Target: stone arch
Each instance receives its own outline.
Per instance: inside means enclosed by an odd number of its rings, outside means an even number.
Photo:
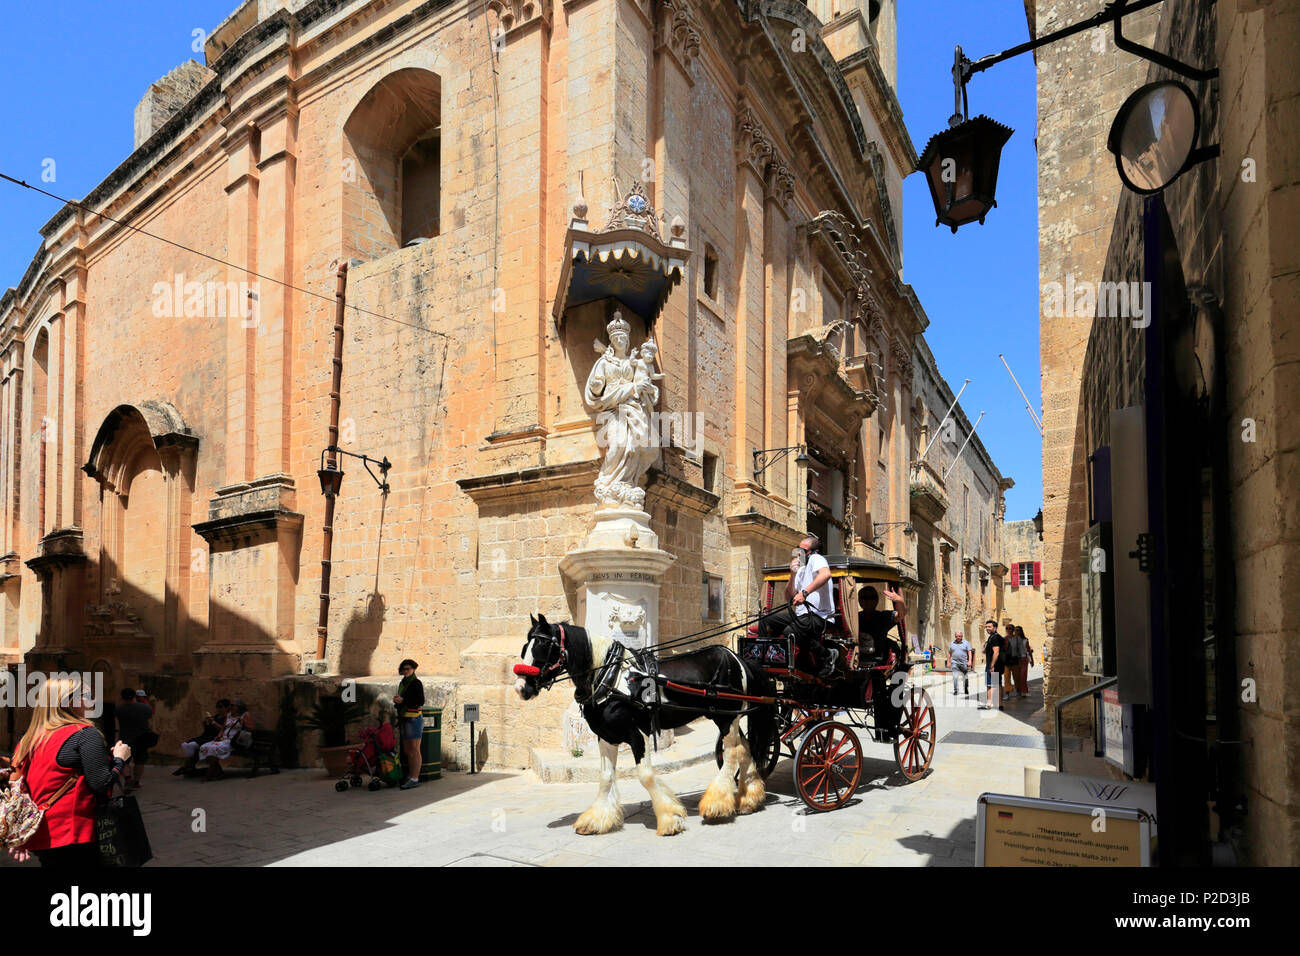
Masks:
[[[152,401],[118,406],[103,419],[83,470],[99,483],[99,575],[89,613],[87,638],[91,651],[107,654],[128,670],[150,670],[160,665],[180,665],[189,652],[188,623],[190,516],[198,441],[175,408],[167,402]]]
[[[420,66],[403,66],[384,75],[357,102],[346,117],[342,131],[343,169],[343,247],[346,255],[375,259],[417,239],[434,237],[440,233],[442,84],[439,74]]]

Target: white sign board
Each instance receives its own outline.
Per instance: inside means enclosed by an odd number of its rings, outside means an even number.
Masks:
[[[475,722],[479,722],[479,704],[464,704],[464,716],[463,721],[466,723]]]
[[[1040,788],[1039,793],[1040,797],[1086,804],[1090,803],[1104,808],[1121,807],[1141,809],[1149,815],[1152,821],[1152,833],[1156,833],[1156,788],[1154,784],[1139,781],[1119,780],[1050,771],[1043,771],[1040,776]]]

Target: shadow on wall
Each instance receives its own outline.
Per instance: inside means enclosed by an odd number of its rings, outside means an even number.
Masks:
[[[386,601],[381,593],[374,591],[367,596],[365,606],[356,608],[344,626],[341,645],[340,672],[347,674],[372,674],[372,662],[382,634],[386,612]]]
[[[105,701],[111,705],[122,688],[144,688],[157,704],[151,727],[161,738],[153,753],[165,757],[179,757],[181,742],[202,733],[205,715],[213,712],[217,698],[243,698],[260,729],[275,730],[284,767],[315,762],[319,735],[298,726],[320,698],[339,694],[342,677],[317,678],[293,673],[274,675],[251,663],[253,655],[203,654],[213,637],[210,629],[191,617],[182,622],[186,645],[194,650],[167,650],[163,636],[146,632],[142,622],[160,618],[164,601],[149,597],[143,589],[132,589],[132,603],[119,599],[99,617],[84,612],[67,616],[59,632],[38,635],[37,644],[23,656],[27,687],[18,683],[17,664],[9,667],[11,685],[18,693],[18,702],[24,705],[36,674],[73,673],[89,674],[92,685],[101,681]],[[344,646],[348,649],[342,674],[366,674],[382,631],[387,606],[382,594],[372,592],[344,626]],[[227,640],[238,634],[238,645],[268,647],[277,643],[269,630],[227,605],[220,609],[221,631]],[[100,577],[100,562],[88,561],[53,573],[68,576],[58,584],[63,593],[95,594]],[[0,753],[10,753],[29,724],[31,710],[25,706],[4,706],[0,715]],[[357,702],[370,710],[379,691],[358,684]],[[106,709],[100,728],[111,735],[111,711]],[[348,735],[354,740],[357,728],[372,719],[351,724]],[[87,610],[97,607],[84,601],[68,603]],[[106,629],[101,618],[115,626]]]

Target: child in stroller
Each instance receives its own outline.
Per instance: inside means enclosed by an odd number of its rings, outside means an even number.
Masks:
[[[361,741],[360,746],[350,751],[348,757],[348,765],[342,776],[335,784],[335,789],[341,793],[352,787],[361,787],[363,774],[369,777],[368,787],[369,791],[377,791],[386,785],[391,787],[400,782],[402,775],[401,763],[397,753],[397,742],[392,723],[381,715],[377,726],[364,728],[360,734]]]

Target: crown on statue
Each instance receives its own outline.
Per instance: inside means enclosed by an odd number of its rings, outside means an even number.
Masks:
[[[631,328],[629,323],[623,319],[620,311],[615,311],[613,319],[607,324],[607,333],[611,336],[617,332],[621,332],[625,334],[629,334]]]

